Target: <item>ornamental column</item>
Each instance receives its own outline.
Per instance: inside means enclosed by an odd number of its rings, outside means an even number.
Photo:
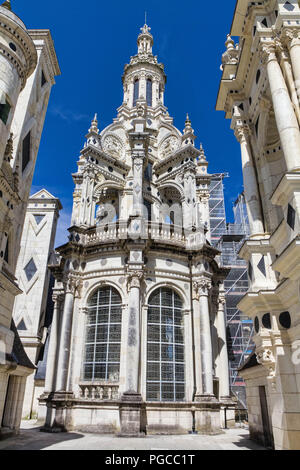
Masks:
[[[45,382],[45,393],[55,392],[55,383],[57,367],[57,350],[59,334],[59,327],[61,306],[62,300],[61,294],[57,294],[54,290],[53,300],[54,304],[53,317],[51,327],[49,343],[47,359],[47,364]]]
[[[58,356],[57,374],[56,385],[56,391],[67,391],[67,383],[68,373],[71,342],[71,337],[73,318],[73,312],[75,293],[77,288],[79,288],[79,280],[70,275],[66,283],[66,292],[65,297],[63,314],[61,328],[59,349]]]
[[[284,78],[276,56],[276,49],[275,44],[262,44],[262,59],[265,64],[266,62],[268,78],[270,86],[273,104],[277,126],[287,167],[287,171],[291,171],[300,169],[300,135],[298,123]]]
[[[292,66],[295,82],[296,87],[298,95],[298,99],[300,99],[300,33],[298,29],[289,29],[284,31],[284,40],[288,48],[290,55]]]
[[[201,319],[201,335],[200,339],[201,343],[201,352],[202,374],[203,394],[202,392],[201,400],[210,400],[215,399],[213,391],[213,358],[212,343],[210,319],[209,302],[209,295],[212,285],[210,279],[202,279],[198,282],[200,311]]]
[[[120,408],[120,422],[121,426],[120,437],[138,437],[145,431],[142,426],[142,397],[140,393],[139,381],[140,365],[140,326],[141,304],[140,292],[143,275],[143,271],[131,271],[128,276],[128,286],[129,290],[128,303],[128,325],[126,361],[126,390],[121,399]]]
[[[127,354],[126,388],[126,393],[137,395],[139,395],[139,374],[140,352],[140,296],[141,282],[143,278],[143,271],[136,271],[129,274],[128,279],[129,296],[128,299],[128,309],[129,313],[128,320],[128,331]]]
[[[195,401],[203,395],[202,375],[201,346],[201,317],[200,304],[199,283],[194,281],[193,286],[193,305],[194,335],[194,344],[195,348],[194,355],[195,365],[194,363],[195,371],[195,384],[196,390],[195,397]]]
[[[220,365],[219,372],[219,394],[221,400],[230,399],[229,370],[229,365],[227,343],[226,327],[225,314],[225,306],[226,302],[224,293],[220,293],[218,300],[217,325],[219,344]]]
[[[241,149],[242,164],[244,184],[245,196],[248,211],[249,221],[252,236],[264,233],[264,228],[258,188],[258,184],[253,163],[253,158],[249,139],[250,131],[249,126],[241,124],[239,120],[234,131],[237,139],[240,143]]]

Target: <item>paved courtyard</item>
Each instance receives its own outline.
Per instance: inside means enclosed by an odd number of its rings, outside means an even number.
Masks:
[[[216,436],[185,435],[183,436],[149,436],[143,439],[134,439],[120,438],[110,435],[100,435],[75,432],[69,433],[49,434],[41,432],[32,422],[23,422],[21,431],[19,436],[0,441],[0,450],[109,450],[150,450],[154,451],[167,450],[253,450],[264,450],[262,447],[249,440],[248,431],[244,429],[238,428],[226,431],[224,434]]]

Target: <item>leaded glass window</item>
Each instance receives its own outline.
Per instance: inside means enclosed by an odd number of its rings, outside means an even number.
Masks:
[[[147,104],[148,106],[152,106],[152,80],[150,79],[147,80],[146,92]]]
[[[134,91],[133,102],[133,106],[136,106],[137,101],[139,98],[139,80],[137,80],[139,79],[135,80],[134,85]]]
[[[88,316],[86,332],[85,350],[85,354],[83,370],[84,380],[89,381],[119,382],[121,339],[122,307],[121,297],[117,291],[111,287],[105,287],[96,291],[90,299],[88,303]]]
[[[147,400],[155,402],[158,401],[167,401],[171,402],[182,401],[185,399],[185,364],[184,341],[184,334],[182,308],[182,302],[180,298],[172,289],[162,288],[153,293],[149,300],[148,311],[147,334]]]

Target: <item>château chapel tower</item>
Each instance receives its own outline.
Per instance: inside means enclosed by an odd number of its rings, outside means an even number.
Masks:
[[[191,122],[188,116],[183,133],[175,128],[164,104],[166,78],[163,66],[152,53],[153,39],[148,26],[144,25],[138,39],[138,52],[125,67],[123,78],[124,100],[113,123],[99,133],[97,115],[93,120],[78,162],[78,170],[73,176],[75,186],[72,222],[68,244],[58,248],[56,261],[51,267],[56,283],[54,289],[55,308],[49,346],[45,393],[41,399],[41,413],[45,414],[46,428],[73,429],[87,428],[133,435],[146,432],[173,432],[197,430],[208,433],[220,430],[220,410],[229,399],[229,386],[223,283],[226,273],[218,264],[219,252],[210,245],[208,227],[208,188],[210,180],[207,170],[208,165],[203,148],[197,149]]]

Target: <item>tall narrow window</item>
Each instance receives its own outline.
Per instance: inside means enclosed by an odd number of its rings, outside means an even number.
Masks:
[[[6,100],[5,104],[0,104],[0,118],[5,125],[7,124],[8,119],[11,107],[9,103]]]
[[[185,399],[185,370],[184,347],[184,335],[182,309],[182,302],[179,296],[172,290],[165,288],[161,288],[154,292],[149,300],[148,312],[147,335],[147,400],[155,402],[160,401],[167,401],[171,402],[182,401]]]
[[[43,70],[42,69],[41,82],[41,87],[43,87],[47,82],[45,75]]]
[[[147,80],[146,96],[147,100],[147,104],[148,106],[152,106],[152,80],[150,79]]]
[[[31,146],[31,133],[29,132],[26,136],[23,141],[22,150],[22,170],[23,172],[26,168],[30,160],[30,156],[31,152],[30,148]]]
[[[4,261],[7,263],[9,263],[9,240],[7,239],[6,247],[4,257]]]
[[[88,303],[88,321],[86,333],[85,352],[84,365],[83,369],[84,380],[89,381],[105,381],[110,383],[119,382],[121,339],[122,303],[120,296],[116,290],[110,287],[105,287],[96,291],[90,299]]]
[[[133,102],[133,106],[136,106],[137,101],[139,98],[139,80],[137,80],[139,79],[135,80],[134,85],[134,91]]]

